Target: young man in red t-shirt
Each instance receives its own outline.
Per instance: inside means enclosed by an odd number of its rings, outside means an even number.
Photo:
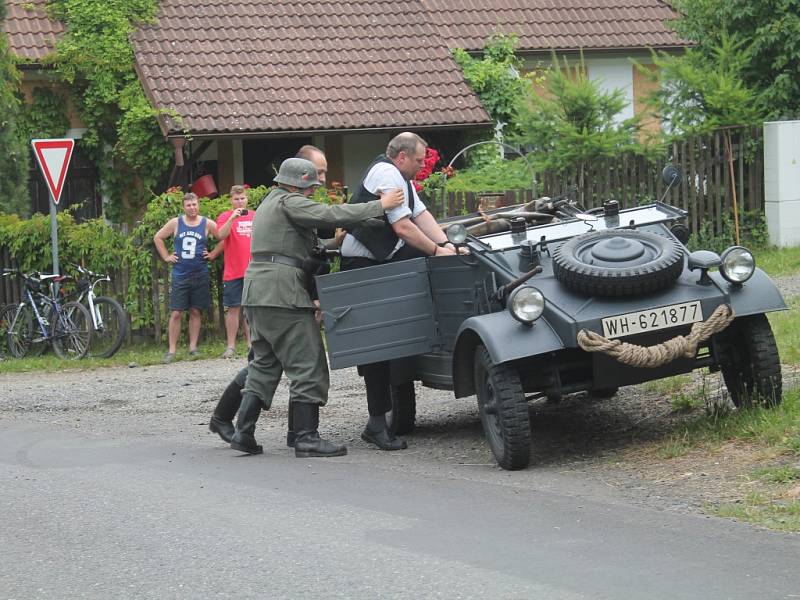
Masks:
[[[218,238],[222,240],[208,256],[211,261],[224,251],[223,294],[223,304],[226,310],[225,320],[227,347],[223,355],[224,359],[235,357],[235,344],[240,322],[241,302],[244,276],[251,259],[251,240],[252,224],[255,213],[247,210],[247,196],[245,188],[240,185],[233,185],[230,191],[230,198],[232,209],[221,213],[217,220]],[[250,345],[249,329],[245,321],[243,329],[246,341]]]

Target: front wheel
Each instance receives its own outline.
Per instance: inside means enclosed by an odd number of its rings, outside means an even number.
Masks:
[[[765,406],[776,406],[782,402],[781,366],[777,347],[771,327],[765,315],[760,314],[738,318],[721,334],[724,347],[721,371],[735,407],[745,407],[757,404]]]
[[[474,366],[475,384],[480,415],[486,438],[499,465],[506,470],[518,470],[528,466],[530,459],[531,435],[529,411],[518,372],[513,368],[503,364],[495,365],[485,347],[480,345],[475,353]]]
[[[388,428],[395,434],[400,435],[405,435],[411,433],[415,427],[416,407],[416,402],[414,382],[412,381],[397,385],[390,385],[391,408],[390,412],[386,415]]]
[[[117,300],[109,297],[97,297],[93,299],[94,309],[93,333],[90,354],[95,357],[109,358],[115,354],[121,346],[127,333],[127,314]]]
[[[64,304],[58,312],[54,312],[52,326],[52,343],[54,352],[59,358],[76,360],[85,357],[89,350],[92,337],[92,323],[90,313],[82,304],[75,302],[69,302]]]

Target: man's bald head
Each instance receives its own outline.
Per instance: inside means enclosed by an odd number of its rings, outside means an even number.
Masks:
[[[298,151],[295,156],[297,158],[302,158],[310,161],[314,164],[317,171],[318,179],[323,186],[326,184],[327,162],[325,155],[320,149],[312,145],[303,145]]]

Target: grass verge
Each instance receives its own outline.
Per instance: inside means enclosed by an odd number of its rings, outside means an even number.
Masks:
[[[755,408],[735,410],[730,412],[708,411],[684,427],[660,446],[658,453],[664,459],[680,458],[698,447],[710,450],[730,441],[745,442],[754,454],[762,454],[769,463],[742,475],[750,491],[740,501],[709,507],[709,511],[721,516],[737,519],[772,529],[800,532],[800,387],[784,391],[783,404],[774,408]]]
[[[80,360],[63,360],[58,358],[49,350],[39,357],[26,357],[18,359],[5,355],[0,362],[0,374],[7,373],[39,371],[53,371],[77,369],[92,369],[101,367],[137,365],[142,366],[161,364],[167,349],[165,344],[160,345],[150,344],[139,345],[139,344],[122,347],[113,357],[107,359],[87,357]],[[199,356],[195,358],[188,357],[188,349],[184,346],[179,348],[174,361],[219,358],[227,346],[223,341],[200,342],[198,348]],[[242,358],[247,356],[247,348],[243,341],[237,345],[237,355]]]
[[[793,297],[786,300],[789,310],[785,311],[769,313],[768,318],[777,342],[780,357],[783,364],[793,364],[800,363],[800,297]]]
[[[778,277],[800,272],[800,247],[786,248],[771,248],[753,250],[757,266],[765,271],[772,277]]]

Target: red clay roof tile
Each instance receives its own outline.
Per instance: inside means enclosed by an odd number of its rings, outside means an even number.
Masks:
[[[46,0],[6,0],[7,15],[5,19],[0,22],[0,28],[7,33],[9,48],[12,54],[27,61],[38,62],[53,51],[56,41],[65,28],[61,23],[48,18],[45,11]]]
[[[178,134],[185,128],[195,134],[278,132],[464,125],[488,124],[489,117],[461,76],[447,46],[442,41],[419,0],[395,0],[388,11],[386,1],[288,0],[198,0],[188,4],[179,0],[161,0],[156,24],[144,26],[132,36],[137,65],[147,92],[157,107],[180,114],[180,122],[164,118],[169,133]]]
[[[665,0],[528,0],[423,0],[447,45],[473,51],[482,49],[487,38],[497,31],[516,34],[519,39],[518,50],[522,52],[539,52],[553,50],[573,50],[581,48],[586,50],[683,47],[688,45],[666,26],[665,22],[675,17],[675,13]]]

